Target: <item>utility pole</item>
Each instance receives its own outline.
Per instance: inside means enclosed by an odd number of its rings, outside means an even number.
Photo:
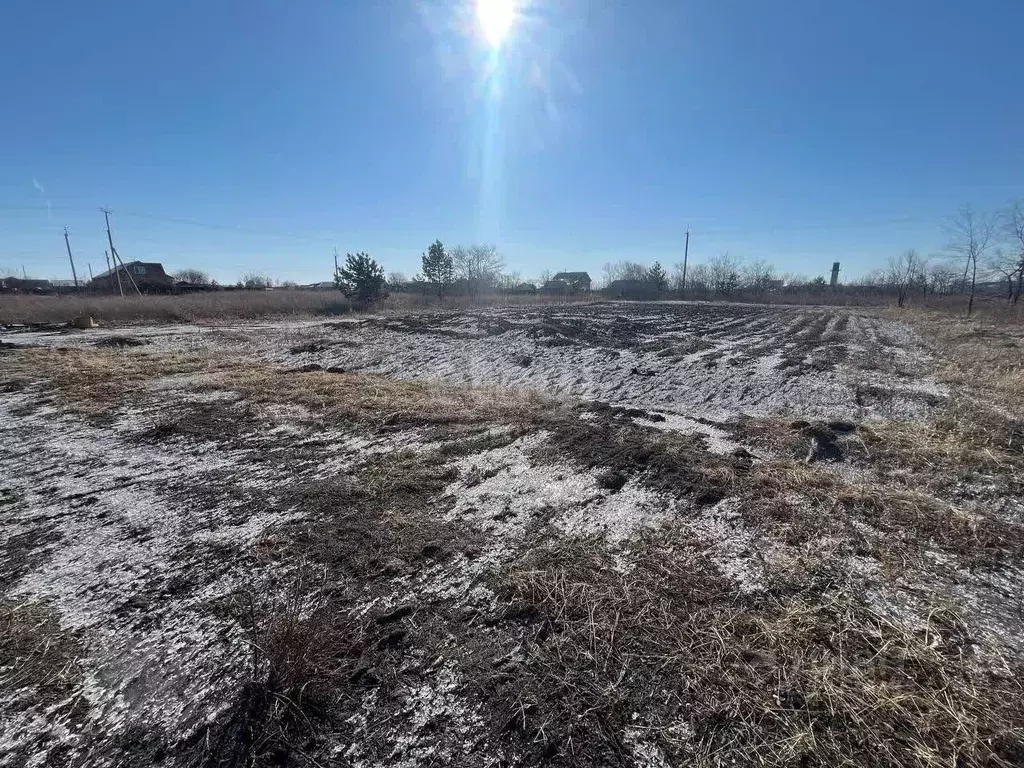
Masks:
[[[74,283],[75,285],[76,291],[80,291],[80,287],[78,282],[77,275],[70,246],[67,227],[65,227],[64,236],[68,255],[72,270]]]
[[[338,262],[338,250],[336,246],[334,249],[334,277],[336,280],[337,276],[339,267]]]
[[[690,234],[689,230],[687,230],[685,235],[684,258],[680,292],[682,299],[685,295],[688,258],[688,249]]]
[[[105,251],[104,253],[106,261],[108,282],[110,283],[110,288],[112,294],[113,292],[114,276],[113,272],[111,268],[111,262],[110,258],[109,251]]]
[[[141,291],[135,281],[134,278],[125,266],[113,244],[109,223],[109,211],[106,209],[102,209],[105,215],[106,226],[111,254],[113,261],[119,289],[122,297],[124,294],[120,277],[120,272],[122,269],[138,295],[141,296]]]
[[[114,275],[116,276],[119,293],[123,297],[124,293],[117,264],[116,252],[114,248],[109,222],[109,210],[102,209],[105,217],[106,229],[110,250],[110,254],[113,258],[113,265]],[[110,286],[113,287],[113,279]]]

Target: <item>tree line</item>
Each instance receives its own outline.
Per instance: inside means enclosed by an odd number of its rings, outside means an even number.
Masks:
[[[895,298],[900,307],[911,297],[966,295],[969,314],[973,309],[979,285],[987,281],[1001,284],[1007,301],[1016,304],[1024,291],[1024,201],[1014,201],[998,212],[980,212],[967,205],[946,220],[947,247],[940,253],[924,256],[913,248],[889,258],[887,266],[836,287],[845,294],[882,295]],[[677,263],[666,269],[657,261],[651,264],[628,260],[605,264],[597,287],[627,298],[764,298],[793,294],[816,295],[828,293],[831,282],[825,277],[778,272],[773,264],[763,259],[746,259],[726,252],[698,264]],[[421,271],[410,280],[398,271],[385,276],[383,267],[366,252],[350,253],[336,269],[333,284],[350,298],[368,303],[399,290],[433,295],[534,292],[550,284],[552,272],[543,272],[538,282],[524,281],[518,272],[506,272],[504,262],[494,245],[476,244],[448,247],[436,239],[421,256]],[[238,280],[237,287],[256,289],[273,287],[273,282],[263,274],[249,273]],[[202,270],[182,270],[175,277],[188,283],[215,284]],[[295,287],[295,283],[282,283],[281,287]]]
[[[494,245],[459,245],[448,250],[440,240],[435,240],[421,256],[421,272],[408,282],[401,273],[394,272],[386,278],[380,264],[366,253],[346,254],[345,262],[336,269],[334,280],[335,286],[351,298],[366,302],[381,298],[391,290],[412,290],[424,293],[434,293],[440,297],[453,292],[474,295],[507,288],[519,276],[504,274],[504,264]]]
[[[1017,200],[1009,203],[1004,209],[993,212],[978,211],[967,205],[947,219],[944,228],[949,238],[945,252],[926,257],[913,249],[891,257],[886,268],[870,274],[865,278],[868,282],[891,287],[897,296],[898,305],[902,307],[913,293],[920,292],[925,296],[936,295],[965,294],[968,298],[968,315],[973,309],[979,281],[1001,282],[1008,303],[1017,304],[1024,290],[1024,201]]]
[[[925,257],[914,248],[890,257],[885,268],[872,271],[860,278],[837,286],[844,294],[880,295],[893,296],[901,308],[914,294],[922,297],[959,295],[967,297],[968,314],[973,310],[979,286],[984,283],[1001,285],[1002,294],[1008,303],[1017,304],[1024,293],[1024,201],[1017,200],[994,212],[979,211],[970,206],[964,206],[944,222],[943,228],[948,240],[944,251]],[[800,274],[778,273],[772,263],[759,259],[747,261],[728,252],[697,264],[676,263],[668,273],[657,261],[651,265],[628,261],[606,264],[603,271],[604,286],[623,285],[625,294],[631,289],[641,292],[667,293],[688,298],[766,297],[770,294],[822,294],[828,291],[831,282],[824,276],[808,277]]]

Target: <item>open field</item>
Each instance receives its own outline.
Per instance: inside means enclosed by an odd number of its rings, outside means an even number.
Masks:
[[[337,316],[364,309],[354,306],[341,292],[332,290],[305,290],[281,288],[272,290],[226,290],[177,295],[114,296],[89,294],[43,295],[0,295],[0,325],[52,323],[67,323],[77,317],[92,317],[104,324],[132,324],[221,322],[318,316]],[[542,296],[447,296],[441,301],[436,296],[396,293],[373,306],[376,312],[403,311],[442,304],[451,309],[499,303],[544,305],[564,303],[578,299]]]
[[[52,323],[67,323],[77,317],[93,317],[102,324],[224,323],[309,317],[332,317],[369,309],[355,306],[338,291],[304,290],[279,288],[270,291],[252,290],[233,290],[177,295],[118,296],[89,294],[41,295],[0,295],[0,325]],[[448,295],[441,297],[412,293],[395,293],[373,305],[372,312],[379,314],[424,311],[470,311],[489,306],[544,307],[587,304],[603,300],[599,293],[571,296],[541,295]],[[884,306],[893,304],[896,298],[887,294],[862,294],[856,293],[820,294],[739,294],[729,301],[759,304],[767,300],[776,305]],[[979,296],[974,311],[987,319],[999,318],[1018,323],[1024,322],[1024,303],[1008,306],[1004,296]],[[915,296],[910,301],[929,308],[951,312],[966,312],[966,297],[959,296],[931,296],[925,301]]]
[[[355,315],[332,319],[0,332],[0,766],[718,766],[1008,766],[1024,764],[1024,337],[1020,326],[841,309],[742,305],[597,303]]]

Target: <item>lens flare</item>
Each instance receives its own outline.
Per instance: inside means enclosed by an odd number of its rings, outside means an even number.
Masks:
[[[489,45],[493,48],[499,48],[512,28],[516,15],[516,0],[476,0],[476,16],[481,33]]]

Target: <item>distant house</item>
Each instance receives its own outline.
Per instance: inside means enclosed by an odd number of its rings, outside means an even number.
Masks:
[[[50,280],[24,279],[13,277],[6,278],[0,278],[0,292],[9,293],[48,293],[53,291],[53,286]]]
[[[591,291],[591,278],[587,272],[559,272],[548,282],[561,282],[565,284],[567,293],[582,293]]]
[[[170,292],[175,289],[175,281],[164,270],[162,264],[137,261],[131,261],[95,276],[88,285],[91,290],[106,292],[118,292],[118,279],[124,292],[134,292],[133,283],[143,292],[159,293]]]

